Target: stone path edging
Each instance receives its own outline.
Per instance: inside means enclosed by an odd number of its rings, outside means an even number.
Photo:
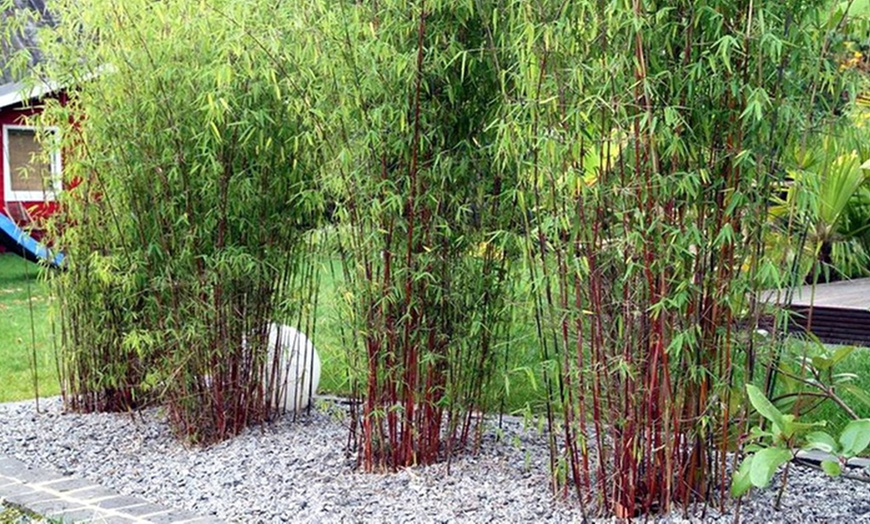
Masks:
[[[124,496],[87,480],[58,474],[37,468],[31,468],[19,460],[0,455],[0,502],[44,516],[54,521],[101,524],[215,524],[224,522],[213,517],[201,517],[187,511],[181,511],[155,504],[136,497]]]
[[[813,463],[819,465],[822,461],[827,460],[838,461],[839,459],[835,455],[816,450],[808,450],[810,451],[800,450],[795,453],[795,458]],[[848,460],[845,465],[850,468],[870,468],[870,458],[854,457]]]

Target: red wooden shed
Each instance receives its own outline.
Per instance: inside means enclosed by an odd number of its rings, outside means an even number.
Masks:
[[[39,134],[29,118],[41,111],[42,101],[49,97],[63,97],[63,92],[55,85],[45,82],[35,86],[21,83],[10,63],[26,56],[27,66],[32,68],[42,61],[43,55],[38,44],[37,34],[40,27],[54,25],[56,20],[46,7],[46,0],[12,0],[0,14],[0,27],[12,23],[2,35],[0,46],[0,251],[10,250],[33,261],[48,261],[50,265],[59,265],[61,258],[52,256],[45,246],[38,243],[40,219],[55,211],[57,195],[61,189],[62,157],[56,130],[40,130]]]
[[[44,96],[55,96],[53,86],[45,85],[35,88],[28,88],[17,82],[0,85],[0,170],[0,211],[22,225],[51,213],[55,208],[55,200],[61,188],[62,155],[51,139],[51,130],[40,141],[36,128],[29,124],[28,118],[41,110],[39,102]]]

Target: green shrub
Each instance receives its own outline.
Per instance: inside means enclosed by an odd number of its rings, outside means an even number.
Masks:
[[[49,101],[42,123],[60,127],[65,153],[63,211],[57,218],[58,242],[68,253],[69,267],[51,279],[61,304],[63,380],[68,403],[82,409],[125,409],[153,397],[167,402],[176,430],[204,443],[236,433],[247,424],[269,418],[272,393],[262,380],[278,362],[265,362],[265,338],[268,321],[290,317],[302,324],[312,286],[306,233],[318,225],[322,205],[315,181],[318,136],[306,107],[314,79],[297,63],[298,41],[306,31],[292,10],[274,11],[269,3],[230,0],[204,3],[93,0],[56,3],[62,22],[56,30],[43,36],[47,61],[41,73],[71,87],[67,103]]]

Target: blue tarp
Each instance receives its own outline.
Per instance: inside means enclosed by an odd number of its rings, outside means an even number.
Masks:
[[[23,257],[28,260],[37,263],[45,263],[52,267],[59,267],[63,264],[64,255],[60,253],[53,255],[47,247],[37,241],[23,230],[14,222],[5,215],[0,214],[0,244],[8,251]]]

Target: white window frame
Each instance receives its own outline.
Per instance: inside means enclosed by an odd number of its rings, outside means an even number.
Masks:
[[[17,191],[12,189],[12,174],[9,159],[9,146],[8,131],[22,130],[33,131],[35,136],[40,129],[34,126],[18,125],[2,125],[4,184],[6,201],[31,202],[53,201],[62,188],[62,156],[59,148],[50,154],[51,187],[41,191]],[[51,126],[44,129],[54,134],[59,133],[59,128]]]

